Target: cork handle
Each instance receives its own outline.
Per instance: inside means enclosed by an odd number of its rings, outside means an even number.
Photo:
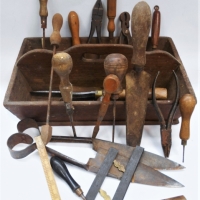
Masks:
[[[157,48],[159,39],[160,29],[160,19],[161,15],[159,10],[159,6],[155,6],[154,8],[155,10],[153,14],[152,27],[151,40],[152,44],[152,48],[155,49]]]
[[[53,16],[52,23],[53,29],[53,33],[51,34],[50,39],[51,45],[56,45],[58,48],[61,41],[60,29],[61,29],[63,23],[63,19],[62,15],[61,15],[58,13],[57,13]]]
[[[131,19],[131,28],[132,32],[133,48],[133,53],[131,62],[133,66],[133,68],[137,71],[143,70],[143,68],[146,63],[146,57],[145,53],[150,29],[151,21],[151,13],[149,5],[145,2],[143,1],[138,3],[137,3],[135,7],[133,9]]]
[[[113,34],[115,30],[115,25],[114,20],[116,16],[116,0],[107,0],[107,12],[108,20],[109,20],[107,28],[109,33],[109,37],[112,38],[113,36]]]
[[[190,135],[190,119],[196,104],[196,100],[193,95],[189,94],[185,94],[184,96],[180,98],[179,103],[180,113],[181,111],[182,120],[180,132],[180,138],[185,141],[187,141],[189,139]]]
[[[68,16],[68,20],[69,26],[72,36],[72,41],[73,45],[77,45],[80,44],[79,33],[79,19],[77,13],[73,11],[71,11]]]

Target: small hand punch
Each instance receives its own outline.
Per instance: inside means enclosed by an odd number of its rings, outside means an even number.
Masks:
[[[99,43],[101,43],[101,29],[103,14],[103,8],[101,0],[97,0],[93,8],[92,15],[91,28],[89,36],[87,43],[90,43],[90,41],[94,33],[94,32],[96,28],[97,34],[97,35]]]
[[[179,87],[179,81],[177,76],[175,72],[173,71],[176,83],[176,94],[175,99],[169,114],[167,121],[165,123],[165,120],[157,103],[155,95],[155,91],[156,81],[160,72],[159,71],[154,81],[152,89],[152,102],[157,114],[161,127],[161,141],[163,150],[165,157],[169,157],[172,142],[171,139],[171,127],[173,120],[175,112],[176,112],[177,106],[179,99],[180,94]]]
[[[127,12],[123,12],[123,14],[122,12],[120,16],[121,26],[121,31],[119,39],[119,43],[122,44],[127,44],[132,45],[132,39],[129,29],[130,14]]]

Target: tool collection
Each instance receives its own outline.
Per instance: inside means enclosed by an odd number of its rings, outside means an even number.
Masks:
[[[135,5],[131,15],[127,12],[122,12],[119,17],[121,25],[121,31],[118,38],[114,37],[116,10],[117,4],[116,0],[107,0],[107,10],[108,24],[107,29],[109,33],[109,38],[101,37],[101,30],[104,11],[101,0],[96,0],[92,13],[91,27],[89,37],[81,40],[79,36],[79,16],[74,10],[68,14],[68,21],[71,34],[70,43],[74,48],[60,51],[62,40],[60,33],[63,22],[62,16],[58,13],[54,15],[52,20],[53,32],[50,38],[51,50],[45,49],[48,45],[45,41],[45,30],[47,26],[47,0],[40,0],[41,29],[43,27],[42,50],[32,49],[18,60],[19,68],[24,68],[28,74],[26,59],[33,56],[38,64],[44,59],[46,61],[45,68],[50,75],[50,79],[43,79],[45,86],[43,90],[38,80],[38,87],[33,87],[27,94],[33,98],[47,99],[47,108],[40,112],[46,114],[46,123],[40,129],[38,121],[33,118],[25,118],[19,122],[17,126],[18,132],[8,138],[7,145],[11,156],[16,159],[24,158],[34,151],[38,149],[52,200],[59,200],[60,196],[53,175],[53,171],[66,181],[72,190],[82,199],[94,200],[99,192],[107,199],[111,198],[100,188],[106,176],[121,180],[112,199],[121,200],[125,198],[126,192],[131,182],[154,186],[178,188],[184,185],[158,171],[159,170],[179,170],[185,167],[168,159],[172,143],[171,133],[176,113],[179,107],[182,118],[180,137],[183,147],[183,163],[185,147],[190,136],[190,119],[196,104],[195,94],[185,93],[181,90],[180,81],[180,61],[166,51],[159,49],[160,17],[159,5],[154,7],[151,32],[151,48],[148,42],[151,23],[151,10],[148,4],[142,1]],[[153,115],[153,121],[158,120],[160,125],[161,143],[165,158],[146,151],[140,146],[145,120],[147,116],[148,104],[150,104]],[[86,164],[82,163],[46,146],[49,142],[76,143],[91,143],[96,153],[95,158],[90,158]],[[86,103],[80,108],[75,104],[79,101],[88,101],[90,106],[92,101],[97,102],[96,108],[92,107],[96,122],[90,137],[78,137],[75,128],[74,114],[79,115],[87,121],[87,117],[79,114],[85,107]],[[63,109],[63,101],[73,133],[73,137],[67,136],[52,136],[51,117],[51,112],[59,113]],[[79,184],[73,179],[68,170],[65,162],[97,174],[88,192],[83,192]],[[114,143],[116,121],[121,117],[117,106],[120,101],[124,102],[119,105],[123,108],[126,124],[126,141],[127,145]],[[96,139],[103,121],[107,114],[112,116],[112,142]],[[36,144],[30,135],[25,133],[30,128],[38,129],[38,135],[35,139]],[[170,102],[170,110],[162,114],[161,101]],[[21,142],[30,145],[24,149],[16,152],[13,148]],[[167,63],[170,68],[164,77],[160,63]],[[148,63],[156,58],[158,65],[153,69]],[[79,70],[75,70],[74,65],[82,62],[86,65]],[[52,99],[58,102],[62,109],[58,109],[57,105],[52,105]],[[159,60],[163,56],[170,60],[165,62]],[[96,29],[97,35],[97,41],[92,38]],[[170,199],[185,199],[184,195]],[[84,80],[84,73],[88,74],[87,80]],[[128,29],[131,18],[131,33]],[[95,70],[90,71],[93,62]],[[163,76],[164,84],[162,84],[160,76]],[[85,81],[89,83],[90,87],[86,87]],[[105,69],[99,74],[100,67]],[[168,81],[174,81],[169,87]],[[48,158],[47,153],[51,156],[50,163]],[[111,107],[113,114],[108,114]],[[98,84],[92,80],[98,79]],[[116,41],[120,45],[116,47]],[[98,41],[99,45],[93,42]],[[99,54],[94,52],[99,50]],[[76,47],[77,51],[73,52]]]

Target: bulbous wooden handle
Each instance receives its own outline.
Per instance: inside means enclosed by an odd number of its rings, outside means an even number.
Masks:
[[[69,26],[72,36],[72,43],[73,45],[77,45],[80,44],[79,31],[79,19],[77,13],[75,11],[71,11],[68,16],[68,20]]]
[[[108,24],[107,28],[109,33],[109,37],[111,38],[113,37],[113,33],[115,30],[115,25],[114,20],[116,16],[116,0],[107,0],[107,14],[108,18],[109,22],[108,20]]]
[[[152,48],[155,49],[157,48],[159,39],[160,31],[160,21],[161,15],[159,10],[159,6],[155,6],[154,9],[155,9],[153,14],[152,27],[151,40],[152,44]]]
[[[56,47],[59,47],[59,45],[61,41],[61,37],[60,32],[63,22],[63,18],[61,14],[57,13],[53,16],[52,23],[53,29],[53,33],[51,34],[50,39],[51,45],[56,45]]]
[[[137,3],[133,9],[131,19],[132,41],[133,39],[133,53],[132,57],[131,62],[134,68],[134,69],[138,71],[143,70],[143,68],[146,63],[146,53],[145,55],[147,43],[150,30],[151,20],[151,11],[149,6],[146,2],[142,1],[138,3]]]
[[[187,141],[189,139],[190,135],[190,119],[196,104],[196,100],[194,96],[190,94],[186,94],[182,96],[179,101],[179,106],[182,118],[182,120],[180,132],[180,139]]]
[[[47,17],[48,15],[47,4],[48,0],[39,0],[40,4],[39,16],[40,15],[42,17]]]
[[[120,85],[120,83],[119,79],[116,75],[112,74],[108,75],[104,80],[103,85],[105,93],[111,94],[116,92],[118,89]]]

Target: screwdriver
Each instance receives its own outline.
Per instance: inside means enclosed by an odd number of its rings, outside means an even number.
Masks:
[[[52,128],[49,124],[50,113],[51,101],[52,91],[53,73],[53,67],[51,67],[50,77],[49,90],[48,103],[47,108],[46,125],[43,125],[41,128],[41,136],[44,143],[47,144],[51,138],[52,132]],[[52,19],[53,31],[50,37],[50,42],[53,47],[53,56],[56,52],[56,48],[58,48],[61,41],[60,30],[62,26],[63,20],[62,16],[58,13],[54,15]]]
[[[106,75],[113,74],[115,75],[119,78],[120,84],[118,89],[114,94],[113,93],[111,97],[114,101],[113,106],[113,125],[112,138],[112,142],[114,142],[115,128],[116,109],[116,100],[119,99],[120,92],[121,94],[123,90],[121,83],[124,78],[125,75],[128,68],[128,63],[127,59],[124,55],[120,54],[116,54],[112,53],[114,54],[109,54],[105,59],[104,63],[104,67],[106,74]]]
[[[107,111],[110,101],[111,94],[116,92],[117,91],[118,91],[120,85],[120,81],[118,77],[116,75],[112,74],[111,74],[107,76],[106,77],[104,80],[103,85],[105,93],[103,98],[101,104],[98,115],[96,124],[93,131],[92,138],[95,138],[97,136],[99,129],[100,124],[104,117]]]
[[[73,179],[66,166],[64,162],[59,158],[55,156],[53,156],[52,158],[51,156],[50,163],[54,171],[55,172],[62,178],[65,180],[70,187],[74,193],[75,193],[84,200],[86,200],[85,195],[84,197],[83,193],[82,189],[81,189],[79,184]]]
[[[76,133],[75,128],[73,122],[73,116],[74,108],[72,104],[72,97],[73,87],[69,80],[69,75],[72,69],[73,65],[72,59],[70,55],[64,52],[60,52],[60,53],[55,54],[52,59],[52,65],[54,70],[58,75],[60,78],[60,83],[59,87],[61,94],[66,106],[66,110],[69,117],[73,132],[74,136],[75,137],[76,137]]]
[[[79,19],[77,13],[75,11],[71,11],[68,16],[68,20],[69,26],[71,32],[72,38],[72,43],[73,45],[77,45],[80,44],[79,31]]]
[[[45,48],[45,30],[47,27],[47,15],[48,17],[47,2],[49,0],[39,0],[40,4],[40,7],[39,14],[41,18],[41,28],[43,28],[43,33],[42,44],[42,48]]]
[[[181,141],[182,139],[183,151],[183,163],[184,161],[185,145],[187,145],[187,140],[189,139],[190,135],[190,119],[196,104],[196,100],[194,96],[190,94],[186,94],[182,96],[179,101],[179,106],[182,118],[181,128],[180,131],[180,136],[179,134]]]

